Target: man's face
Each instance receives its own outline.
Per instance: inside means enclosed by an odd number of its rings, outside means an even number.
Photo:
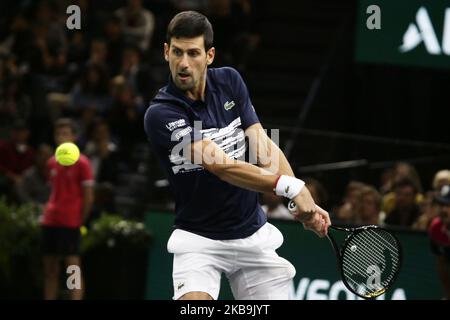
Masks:
[[[54,139],[57,146],[58,146],[63,143],[68,142],[74,142],[76,139],[76,137],[70,127],[60,127],[56,129],[54,135]]]
[[[172,37],[170,45],[165,42],[164,47],[165,60],[169,62],[169,66],[172,78],[176,86],[183,91],[193,91],[200,88],[199,87],[205,80],[207,66],[213,62],[215,51],[214,47],[205,52],[204,41],[204,36],[199,36],[194,38],[178,38]]]

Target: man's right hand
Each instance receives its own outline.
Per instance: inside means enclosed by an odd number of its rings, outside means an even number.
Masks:
[[[315,215],[310,222],[307,222],[303,223],[305,229],[308,230],[315,232],[321,238],[326,236],[328,232],[328,228],[331,224],[328,212],[317,206],[317,209]]]
[[[319,237],[323,237],[327,235],[328,228],[331,224],[328,212],[327,212],[315,204],[309,191],[305,186],[301,191],[293,200],[297,207],[297,212],[293,214],[296,219],[304,225],[305,229],[310,230],[316,233]]]

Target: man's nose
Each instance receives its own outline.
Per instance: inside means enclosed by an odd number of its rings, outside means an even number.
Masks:
[[[189,66],[187,54],[183,54],[183,55],[180,62],[180,67],[183,69],[185,69]]]

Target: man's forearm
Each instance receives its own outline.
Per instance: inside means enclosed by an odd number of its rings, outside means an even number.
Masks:
[[[193,159],[201,160],[202,166],[207,170],[217,176],[222,180],[239,187],[259,192],[271,192],[275,186],[278,176],[264,169],[246,162],[230,158],[226,153],[211,140],[202,140],[195,142],[192,146],[192,153]]]
[[[279,175],[283,175],[294,176],[294,173],[287,159],[284,154],[275,143],[271,140],[270,140],[273,149],[278,155],[278,164],[279,162],[278,170],[277,172],[273,172]]]
[[[213,172],[215,174],[222,180],[239,187],[252,190],[258,192],[266,193],[267,192],[273,192],[278,176],[264,169],[243,161],[234,160],[233,163],[221,165]]]
[[[197,161],[201,160],[202,166],[207,170],[217,176],[222,180],[239,187],[263,193],[272,192],[276,189],[276,193],[291,199],[300,193],[304,184],[301,180],[283,175],[280,179],[280,175],[246,162],[237,160],[229,157],[216,143],[210,140],[203,140],[193,143],[191,148],[193,159]],[[285,170],[292,172],[290,167],[284,167]]]
[[[304,182],[291,176],[285,175],[279,175],[249,163],[230,158],[216,143],[210,140],[200,140],[191,145],[192,158],[197,160],[201,159],[202,166],[207,170],[218,177],[222,180],[239,187],[263,193],[275,191],[276,194],[294,200],[299,209],[299,213],[296,219],[303,223],[308,223],[311,229],[320,236],[326,235],[327,225],[331,224],[329,220],[328,214],[324,211],[320,213],[316,213],[317,208],[307,188],[304,188]],[[286,173],[292,173],[291,167],[286,165],[287,159],[284,163],[282,170],[286,170]]]
[[[253,125],[246,130],[246,134],[249,139],[250,151],[253,157],[256,157],[257,165],[277,175],[282,175],[295,176],[289,163],[284,154],[277,145],[266,133],[260,123],[258,123]]]

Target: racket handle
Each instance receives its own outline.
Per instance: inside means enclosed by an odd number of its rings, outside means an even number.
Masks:
[[[294,201],[292,200],[290,200],[287,207],[290,213],[292,214],[296,212],[297,211],[297,207]]]

